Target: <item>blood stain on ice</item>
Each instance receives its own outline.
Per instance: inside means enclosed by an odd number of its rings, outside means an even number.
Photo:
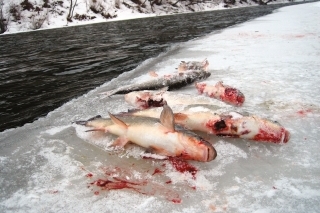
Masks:
[[[170,201],[174,203],[181,203],[182,201],[179,194],[172,189],[168,187],[161,184],[155,182],[147,178],[139,179],[135,178],[132,173],[128,170],[123,169],[119,167],[108,167],[104,169],[104,175],[93,181],[88,184],[88,188],[91,188],[95,195],[101,194],[101,190],[107,190],[105,191],[124,189],[129,189],[144,195],[154,196],[158,196]],[[162,173],[160,169],[156,168],[153,174]],[[87,175],[85,176],[91,179],[93,175]],[[143,177],[147,177],[147,175],[143,175]]]
[[[90,178],[94,175],[92,173],[89,173],[85,176]]]
[[[196,179],[196,177],[195,177],[197,173],[198,169],[192,165],[190,164],[186,161],[181,160],[176,158],[169,158],[169,161],[174,168],[178,171],[182,173],[189,172],[191,175],[192,173],[193,179]]]
[[[153,173],[152,175],[163,173],[163,171],[157,168],[156,168]]]
[[[312,112],[312,110],[310,109],[303,110],[305,109],[297,111],[297,115],[298,114],[301,116],[306,116],[307,114]]]

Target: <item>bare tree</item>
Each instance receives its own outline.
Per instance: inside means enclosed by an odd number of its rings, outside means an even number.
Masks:
[[[32,28],[33,30],[40,29],[44,23],[48,18],[48,10],[41,13],[38,13],[38,15],[32,15],[32,22],[31,20]]]
[[[77,0],[75,0],[75,2],[73,5],[73,0],[70,0],[70,6],[69,13],[67,19],[68,22],[72,22],[72,20],[74,9],[77,3]]]
[[[3,0],[0,0],[0,34],[1,34],[7,31],[8,22],[9,20],[9,15],[7,19],[4,18],[3,5],[4,5]]]

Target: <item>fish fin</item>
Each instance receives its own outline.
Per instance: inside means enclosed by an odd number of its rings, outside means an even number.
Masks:
[[[105,130],[97,129],[91,129],[89,130],[84,131],[86,132],[90,132],[99,131],[103,131]]]
[[[98,118],[102,118],[101,115],[96,115],[98,116],[95,116],[91,118],[90,118],[87,120],[74,121],[71,123],[77,123],[75,124],[86,126],[89,121],[92,121]]]
[[[205,59],[202,63],[202,67],[204,71],[208,71],[209,62],[208,61],[206,57]]]
[[[174,119],[174,115],[172,110],[165,102],[165,106],[164,104],[163,109],[160,116],[160,121],[162,125],[169,129],[170,129],[170,131],[174,132],[175,130]]]
[[[164,149],[162,149],[158,147],[151,146],[149,147],[145,150],[145,153],[157,154],[158,155],[167,156],[171,155]]]
[[[113,147],[118,147],[122,148],[130,141],[125,137],[121,136],[119,137],[113,141],[114,142],[110,145]]]
[[[113,123],[118,125],[126,129],[128,126],[128,125],[124,123],[124,122],[117,118],[109,112],[108,113]]]
[[[202,62],[202,64],[206,64],[208,62],[206,57]]]

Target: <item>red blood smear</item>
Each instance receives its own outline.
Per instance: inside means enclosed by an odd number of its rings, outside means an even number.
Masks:
[[[261,129],[259,129],[259,133],[253,138],[253,140],[260,141],[264,141],[276,143],[282,143],[280,142],[287,143],[289,140],[290,135],[288,131],[283,128],[279,131],[275,132],[268,132]],[[284,138],[282,139],[283,134],[284,134]]]
[[[93,174],[89,173],[85,176],[88,177],[89,177],[89,178],[93,176]]]
[[[157,167],[154,171],[155,172],[151,175],[159,174],[157,173],[162,173],[164,172],[159,169]]]
[[[202,94],[203,93],[206,86],[206,84],[202,83],[196,83],[196,85],[195,85],[199,93]]]
[[[298,114],[302,116],[304,116],[308,113],[311,113],[313,111],[310,109],[306,109],[308,110],[301,110],[297,111]]]
[[[205,123],[206,128],[208,128],[212,134],[216,134],[216,135],[222,132],[228,131],[229,130],[229,126],[227,126],[225,121],[224,120],[212,119],[210,120],[209,121]]]
[[[128,181],[127,178],[132,176],[131,172],[118,167],[106,167],[105,176],[107,177],[98,179],[90,184],[88,188],[93,187],[94,195],[99,195],[99,191],[94,188],[98,187],[103,190],[109,190],[128,189],[132,190],[141,194],[153,196],[158,196],[163,197],[168,200],[174,203],[181,203],[180,195],[173,190],[169,188],[164,186],[165,185],[155,183],[147,179],[140,180],[136,180]],[[162,170],[156,169],[155,172],[163,172]]]
[[[151,98],[149,98],[146,100],[139,98],[137,98],[137,102],[142,104],[141,105],[140,107],[142,107],[140,108],[147,109],[153,107],[162,107],[164,104],[164,100],[162,99],[158,100],[154,100]]]
[[[135,185],[145,185],[145,183],[144,182],[138,183],[131,182],[124,180],[116,178],[113,179],[115,179],[114,181],[108,180],[99,179],[92,183],[90,184],[93,184],[104,189],[110,190],[119,189],[125,189],[123,188],[133,189]]]
[[[187,162],[179,159],[177,158],[169,158],[169,161],[176,170],[182,173],[188,172],[192,174],[194,179],[195,179],[195,176],[198,170],[197,169],[197,168],[191,165]]]
[[[171,184],[173,182],[170,180],[165,182],[167,184]]]
[[[250,133],[252,131],[248,130],[245,130],[240,133],[242,135],[246,135]]]
[[[181,199],[172,199],[171,201],[174,203],[181,203]]]
[[[159,100],[154,100],[150,98],[151,99],[148,99],[147,103],[149,108],[150,107],[160,107],[164,106],[164,102],[165,103],[163,99],[161,99],[158,101]]]
[[[233,104],[237,106],[241,106],[245,100],[245,98],[243,94],[238,90],[234,88],[228,87],[226,88],[225,89],[225,94],[219,98],[224,101]]]

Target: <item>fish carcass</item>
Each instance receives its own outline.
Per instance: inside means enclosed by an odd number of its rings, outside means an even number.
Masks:
[[[201,70],[208,71],[208,69],[209,63],[207,59],[205,59],[205,60],[201,62],[197,61],[188,61],[190,62],[181,61],[181,62],[178,67],[178,72],[183,72],[189,70]]]
[[[281,125],[277,122],[266,119],[261,118],[253,115],[249,116],[244,116],[239,113],[235,112],[227,112],[219,114],[209,110],[207,111],[197,111],[188,110],[178,113],[174,113],[174,117],[175,123],[181,125],[190,130],[195,131],[199,131],[210,134],[221,136],[247,139],[256,141],[278,143],[287,143],[290,137],[290,133]],[[129,114],[137,116],[142,116],[155,117],[159,116],[159,110],[154,108],[147,110],[138,110],[129,112]]]
[[[169,157],[177,157],[186,160],[192,160],[206,162],[210,161],[216,158],[217,154],[215,149],[210,143],[194,133],[178,125],[175,125],[172,111],[170,107],[165,106],[160,116],[160,120],[155,118],[146,117],[126,116],[121,117],[121,119],[109,113],[110,119],[101,118],[101,116],[97,116],[86,121],[77,121],[74,123],[94,128],[89,131],[104,131],[119,136],[112,144],[112,146],[119,147],[124,147],[129,142],[131,142],[145,148],[150,152],[156,154]]]
[[[212,98],[215,98],[224,102],[237,106],[242,106],[245,100],[245,97],[241,91],[237,89],[227,85],[224,85],[222,81],[218,81],[214,86],[210,85],[208,85],[205,83],[196,83],[195,85],[200,94],[204,94],[203,93]]]
[[[167,91],[167,87],[159,90],[149,90],[135,91],[128,93],[124,96],[125,101],[132,106],[139,109],[147,109],[153,107],[162,107],[166,102],[169,106],[184,105],[191,105],[195,103],[200,104],[214,105],[218,104],[221,106],[226,107],[226,105],[214,99],[208,97],[202,96],[178,93],[174,93]]]
[[[218,114],[207,112],[193,112],[191,113],[177,113],[174,115],[176,123],[180,124],[185,127],[192,130],[196,130],[219,136],[233,137],[253,140],[256,141],[260,141],[278,143],[286,143],[289,141],[290,135],[288,131],[282,126],[277,122],[266,119],[261,118],[253,115],[249,116],[244,116],[239,113],[235,112],[231,112],[218,115]]]
[[[203,69],[195,69],[193,70],[186,70],[182,72],[176,72],[172,74],[169,75],[159,76],[152,77],[149,81],[144,82],[135,84],[123,86],[110,91],[101,93],[102,95],[111,96],[117,94],[125,94],[133,91],[148,90],[155,90],[160,89],[164,87],[168,87],[168,90],[173,90],[178,89],[187,85],[189,85],[195,82],[196,81],[207,79],[211,74],[211,73]]]

